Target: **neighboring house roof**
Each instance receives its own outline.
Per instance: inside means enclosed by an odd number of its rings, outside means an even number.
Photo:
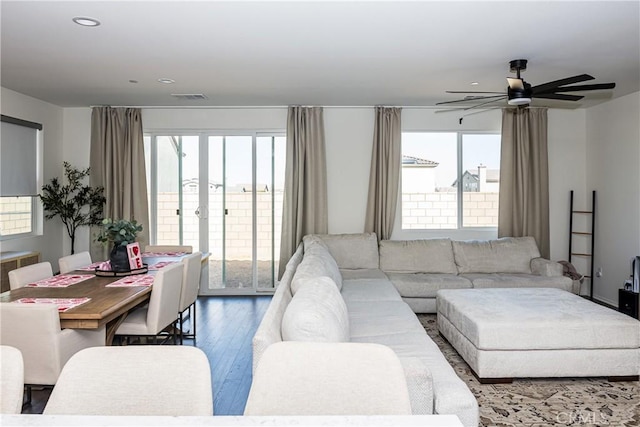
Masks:
[[[402,164],[403,166],[407,165],[411,165],[431,167],[437,167],[440,163],[429,160],[415,157],[411,156],[403,155],[402,158]]]
[[[499,181],[500,172],[499,169],[487,169],[486,182],[491,183],[491,182],[498,183]],[[470,178],[476,182],[480,180],[476,169],[472,170],[466,170],[463,174],[463,179],[466,177]],[[452,185],[453,187],[457,186],[457,178]]]
[[[487,173],[486,178],[487,182],[499,182],[500,173],[500,169],[487,169]],[[477,169],[472,169],[474,170],[468,170],[464,172],[469,174],[474,176],[477,180],[478,176]]]

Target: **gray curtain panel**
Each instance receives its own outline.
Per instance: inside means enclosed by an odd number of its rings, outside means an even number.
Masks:
[[[94,107],[92,111],[91,126],[91,145],[90,149],[91,185],[100,185],[104,187],[106,200],[104,214],[106,218],[135,220],[143,226],[143,232],[137,237],[142,249],[149,243],[149,217],[141,110],[137,108]],[[99,246],[92,246],[92,256],[96,252],[102,251]],[[103,256],[96,259],[107,259]]]
[[[325,144],[323,116],[323,109],[319,107],[297,107],[289,107],[288,114],[284,201],[283,206],[282,228],[278,278],[282,277],[287,263],[305,234],[326,234],[328,229],[327,186]]]
[[[375,124],[369,183],[368,197],[365,224],[365,232],[375,232],[379,240],[387,240],[391,238],[396,211],[401,163],[401,108],[389,107],[375,107]]]
[[[533,236],[536,240],[542,256],[546,258],[550,256],[548,159],[547,142],[547,108],[539,108],[513,109],[509,108],[502,111],[502,132],[500,178],[498,237],[511,237]]]

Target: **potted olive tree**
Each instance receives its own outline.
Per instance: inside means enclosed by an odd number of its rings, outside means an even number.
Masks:
[[[98,235],[96,240],[105,244],[111,244],[112,248],[110,254],[110,262],[112,271],[126,271],[130,270],[129,261],[126,246],[131,243],[135,242],[138,234],[144,228],[134,220],[131,221],[122,219],[113,221],[111,218],[107,218],[102,221],[102,228]]]
[[[75,253],[75,242],[76,232],[79,227],[97,225],[102,222],[103,207],[106,200],[103,194],[103,187],[92,188],[82,182],[89,176],[89,168],[83,169],[78,169],[72,166],[68,162],[64,162],[66,183],[62,182],[56,177],[42,187],[42,193],[39,197],[43,205],[45,219],[52,219],[59,216],[66,229],[71,241],[71,254]]]

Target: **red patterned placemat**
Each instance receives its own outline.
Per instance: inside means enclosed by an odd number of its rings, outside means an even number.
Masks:
[[[148,270],[151,271],[159,270],[164,267],[170,264],[178,262],[179,261],[162,261],[155,264],[151,265],[148,266]]]
[[[58,311],[63,312],[87,302],[91,299],[87,297],[82,298],[23,298],[13,301],[14,303],[31,304],[54,304],[58,306]]]
[[[87,280],[94,277],[94,275],[86,274],[63,274],[40,280],[26,285],[28,287],[67,287],[74,284]]]
[[[185,252],[145,252],[141,255],[144,257],[177,257],[187,255],[187,253]]]
[[[128,276],[106,285],[106,287],[120,287],[143,286],[149,286],[153,285],[154,276],[148,275],[136,275],[132,276]]]

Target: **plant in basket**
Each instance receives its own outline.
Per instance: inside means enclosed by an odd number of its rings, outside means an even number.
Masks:
[[[130,270],[128,254],[127,253],[127,245],[136,241],[137,234],[142,231],[143,227],[134,220],[131,221],[122,219],[113,221],[111,218],[107,218],[102,221],[102,229],[98,235],[96,240],[105,244],[112,244],[113,246],[110,255],[110,262],[112,271],[126,271]]]

